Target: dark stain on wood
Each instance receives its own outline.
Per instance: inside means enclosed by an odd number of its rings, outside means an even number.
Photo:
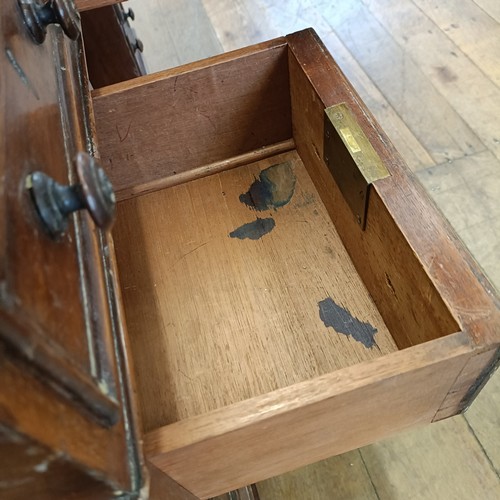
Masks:
[[[290,162],[279,163],[261,171],[258,178],[253,182],[248,191],[240,196],[240,201],[256,211],[263,211],[269,209],[276,209],[284,206],[289,203],[295,190],[296,178]]]
[[[257,218],[256,220],[245,224],[236,229],[229,234],[230,238],[247,239],[256,240],[267,234],[273,230],[275,226],[275,222],[273,218]]]
[[[288,161],[282,163],[273,165],[261,171],[258,178],[253,182],[248,191],[239,197],[240,201],[252,209],[259,211],[273,209],[277,210],[289,203],[294,193],[296,182],[296,177],[290,162]],[[267,234],[273,230],[275,226],[275,222],[272,217],[266,218],[260,218],[258,216],[256,220],[245,224],[236,229],[228,235],[232,238],[256,240]]]
[[[458,80],[458,77],[449,67],[445,66],[437,66],[439,67],[435,67],[436,72],[439,79],[444,83],[450,83],[455,81]]]
[[[351,315],[349,311],[335,303],[330,297],[318,302],[320,317],[326,327],[331,327],[337,332],[351,337],[355,340],[362,343],[366,348],[372,348],[376,343],[374,337],[378,330],[367,322],[363,322]]]

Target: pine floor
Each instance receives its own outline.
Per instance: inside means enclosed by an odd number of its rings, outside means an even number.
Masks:
[[[151,72],[237,48],[311,26],[315,28],[339,64],[425,187],[468,246],[495,286],[500,290],[500,0],[290,0],[128,0],[136,15],[135,28],[144,43],[146,64]],[[500,370],[492,379],[466,414],[351,452],[258,484],[261,500],[352,500],[356,499],[489,500],[500,499]]]

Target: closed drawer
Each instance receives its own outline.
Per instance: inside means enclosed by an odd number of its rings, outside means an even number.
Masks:
[[[2,62],[3,144],[0,170],[2,174],[2,238],[0,258],[2,283],[2,334],[24,354],[46,371],[52,370],[53,381],[62,385],[74,398],[78,398],[98,417],[111,418],[116,409],[112,396],[114,383],[113,370],[109,356],[110,329],[109,314],[106,310],[103,271],[100,263],[99,236],[87,214],[79,213],[70,219],[66,232],[57,236],[49,235],[41,222],[30,194],[29,175],[38,170],[64,185],[75,181],[74,158],[79,151],[87,151],[88,118],[84,113],[84,101],[77,43],[68,40],[59,26],[49,26],[47,36],[43,43],[36,43],[30,36],[15,2],[10,2],[6,12],[2,12]],[[110,388],[110,397],[105,396],[99,388],[99,380]]]
[[[117,309],[108,307],[113,300],[113,278],[106,264],[107,236],[97,228],[87,213],[82,211],[69,215],[66,228],[57,234],[47,229],[33,200],[32,172],[40,172],[63,185],[77,184],[75,158],[78,153],[94,154],[92,137],[87,83],[82,58],[82,48],[78,28],[72,41],[58,24],[48,24],[45,36],[35,41],[28,28],[28,18],[23,18],[22,8],[35,7],[35,2],[11,0],[3,3],[0,15],[0,373],[0,427],[13,440],[45,449],[70,470],[76,468],[103,481],[106,492],[139,490],[129,459],[130,450],[136,449],[127,442],[128,424],[124,416],[127,394],[117,366],[120,349]],[[36,469],[31,468],[29,477],[18,484],[36,483],[40,494],[54,495],[54,482],[65,483],[64,477],[37,475]],[[1,478],[2,491],[11,484],[8,470]],[[72,2],[65,2],[66,15],[72,13],[78,26],[78,16],[71,10]],[[1,457],[9,456],[8,447],[1,445]],[[81,487],[69,484],[68,494]],[[24,494],[8,490],[5,494]]]
[[[85,40],[86,63],[90,81],[94,89],[131,79],[142,75],[146,73],[142,56],[142,42],[138,39],[132,26],[135,16],[131,10],[125,11],[121,5],[116,5],[85,11],[81,13],[83,36]]]
[[[498,299],[472,259],[406,169],[399,155],[312,30],[306,31],[179,68],[94,91],[93,98],[101,157],[113,180],[119,201],[117,223],[113,232],[126,317],[134,361],[147,459],[197,497],[206,498],[367,444],[413,426],[432,422],[465,410],[496,363],[500,337]]]

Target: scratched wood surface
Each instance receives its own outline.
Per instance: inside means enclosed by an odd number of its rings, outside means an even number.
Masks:
[[[295,151],[184,184],[121,202],[114,233],[128,327],[137,374],[144,427],[146,431],[305,380],[388,353],[398,349],[356,271],[304,166]],[[283,162],[291,168],[284,175],[297,179],[292,198],[283,206],[258,212],[239,200],[263,170]],[[319,303],[329,299],[349,310],[353,317],[378,329],[371,347],[350,335],[340,334],[325,325],[320,316]],[[254,223],[258,218],[273,229],[256,240],[245,228],[234,234],[244,224]],[[141,245],[129,245],[128,241],[141,241]],[[329,301],[323,307],[333,307]]]
[[[94,108],[102,162],[107,168],[118,198],[126,198],[152,186],[158,189],[164,180],[204,166],[288,140],[292,137],[288,77],[288,51],[284,38],[259,45],[259,50],[245,51],[224,55],[206,62],[188,64],[179,71],[168,71],[146,76],[93,91]],[[153,140],[155,145],[147,146]]]
[[[493,111],[500,117],[498,79],[500,4],[497,0],[431,2],[426,0],[377,2],[341,2],[301,0],[286,3],[269,0],[205,0],[195,15],[175,18],[188,29],[195,25],[200,37],[176,49],[174,62],[170,65],[167,56],[172,44],[149,42],[150,56],[146,55],[151,72],[188,61],[197,47],[201,57],[244,46],[310,26],[314,27],[409,165],[418,175],[495,285],[500,288],[500,222],[497,201],[500,195],[498,149],[499,143],[497,118],[490,119]],[[500,377],[497,373],[464,417],[455,418],[469,425],[455,425],[449,420],[432,428],[432,439],[427,438],[424,431],[413,431],[411,443],[403,436],[384,443],[385,452],[370,455],[373,460],[365,461],[372,447],[360,451],[368,473],[351,467],[337,480],[364,484],[379,498],[441,498],[445,499],[496,498],[500,495],[500,480],[491,475],[500,473]],[[369,494],[360,494],[344,489],[327,491],[324,486],[338,470],[333,460],[329,468],[318,465],[322,473],[311,472],[304,480],[307,485],[297,497],[314,500],[370,498]],[[167,42],[172,31],[158,27],[169,18],[163,14],[174,3],[155,0],[128,0],[141,13],[136,22],[137,28],[153,26]],[[261,492],[272,491],[272,497],[261,495],[264,500],[289,499],[277,486],[265,485]],[[468,480],[470,468],[485,481]],[[453,463],[455,473],[444,472],[448,463]],[[438,457],[428,470],[429,457]],[[372,484],[368,478],[375,474],[379,480]],[[411,465],[399,465],[403,460],[411,460]],[[432,488],[429,479],[423,470],[432,474]],[[308,477],[320,484],[316,488]],[[405,9],[406,23],[400,10]]]

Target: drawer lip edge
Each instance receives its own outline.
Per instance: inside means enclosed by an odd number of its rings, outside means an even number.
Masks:
[[[211,438],[220,434],[217,429],[223,421],[226,427],[223,434],[228,433],[300,408],[353,391],[374,383],[395,378],[401,374],[418,370],[448,360],[462,356],[468,357],[478,350],[471,344],[467,335],[463,332],[458,332],[448,336],[388,354],[382,357],[348,367],[304,381],[203,414],[191,417],[144,433],[144,451],[149,460],[156,456]],[[174,438],[170,446],[165,446],[165,442],[157,442],[166,434]],[[308,399],[305,404],[300,403],[300,394],[307,395]],[[392,365],[383,371],[388,359]],[[175,443],[177,434],[184,437]],[[260,410],[251,412],[252,407]],[[350,384],[346,390],[341,387]],[[291,398],[289,394],[291,390],[294,394]],[[364,372],[359,374],[361,366]]]
[[[93,100],[99,99],[105,97],[109,94],[116,94],[130,90],[139,87],[146,87],[174,75],[177,76],[216,66],[243,58],[249,55],[249,50],[253,54],[270,50],[287,50],[288,44],[283,35],[268,41],[215,55],[210,57],[154,73],[141,76],[128,81],[115,84],[92,90],[91,95]]]

